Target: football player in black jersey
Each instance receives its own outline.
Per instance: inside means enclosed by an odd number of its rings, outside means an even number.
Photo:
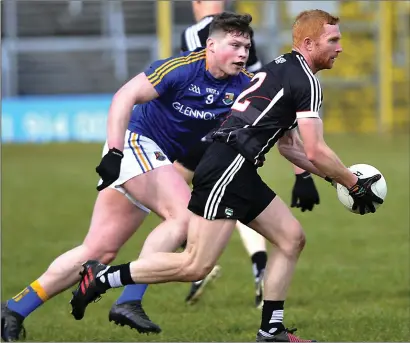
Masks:
[[[216,15],[224,12],[224,7],[225,1],[192,1],[192,8],[196,23],[186,28],[181,35],[181,51],[191,51],[197,48],[206,46],[206,41],[208,38],[210,25]],[[262,63],[257,56],[254,42],[252,34],[251,39],[251,46],[249,52],[249,57],[245,68],[252,73],[257,71],[262,67]]]
[[[282,155],[300,167],[332,183],[339,183],[347,187],[354,201],[354,207],[362,214],[375,212],[374,202],[384,202],[372,192],[371,185],[381,178],[380,174],[360,180],[340,160],[323,138],[323,125],[318,113],[323,97],[320,83],[315,75],[318,71],[331,68],[342,50],[340,42],[339,19],[322,10],[311,10],[299,13],[293,27],[293,51],[280,56],[262,68],[254,77],[249,87],[244,90],[234,103],[230,115],[213,136],[214,141],[206,151],[195,171],[192,194],[188,208],[192,212],[189,224],[187,248],[181,253],[155,253],[127,264],[116,266],[107,266],[91,260],[84,264],[82,284],[88,283],[83,296],[90,302],[113,287],[103,281],[115,275],[126,283],[154,283],[194,281],[203,278],[210,272],[226,246],[238,220],[246,224],[264,236],[275,248],[269,257],[265,277],[265,289],[261,324],[255,340],[262,342],[310,342],[293,335],[295,329],[288,329],[283,325],[284,304],[298,258],[305,244],[305,235],[300,224],[283,201],[262,180],[256,170],[264,164],[266,154],[276,143]],[[299,136],[296,126],[298,126],[303,143]]]
[[[224,12],[225,1],[192,1],[192,8],[196,23],[190,26],[184,30],[181,36],[181,51],[193,50],[202,46],[206,46],[210,27],[215,15]],[[255,284],[255,306],[261,309],[263,302],[263,277],[267,259],[267,251],[264,237],[242,223],[238,222],[237,228],[245,248],[250,256]],[[295,182],[292,191],[291,207],[295,207],[300,208],[302,212],[307,210],[312,211],[315,205],[319,203],[319,195],[311,174],[295,165],[292,166],[295,173]],[[191,183],[194,171],[209,143],[205,142],[194,147],[185,157],[173,163],[184,177],[188,183]],[[191,288],[186,300],[188,304],[193,304],[199,299],[208,283],[212,281],[218,277],[220,273],[220,266],[216,265],[205,279],[191,283]],[[251,36],[251,46],[249,52],[249,57],[246,65],[246,69],[251,72],[256,72],[263,66],[257,55],[253,36]]]

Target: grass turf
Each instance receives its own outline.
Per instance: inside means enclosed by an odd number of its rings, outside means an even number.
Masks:
[[[335,135],[327,137],[327,142],[339,155],[346,164],[367,163],[376,166],[386,177],[388,188],[386,202],[375,215],[360,216],[348,213],[338,201],[334,189],[326,183],[316,179],[322,203],[311,213],[294,212],[307,232],[307,245],[301,257],[286,304],[285,324],[298,327],[301,336],[322,341],[406,341],[410,339],[409,322],[409,137],[405,135],[394,136],[360,135]],[[43,145],[2,145],[2,300],[13,296],[39,276],[56,256],[81,243],[88,226],[96,191],[97,174],[93,171],[99,160],[102,147],[98,144],[49,144]],[[112,290],[97,304],[91,304],[82,322],[75,321],[69,313],[70,292],[66,292],[42,306],[25,321],[29,341],[253,341],[260,322],[260,311],[253,308],[254,288],[250,260],[240,242],[239,236],[236,232],[220,261],[223,274],[207,291],[199,303],[190,307],[183,302],[189,288],[188,284],[153,285],[148,289],[144,303],[150,318],[162,326],[163,333],[157,336],[139,335],[136,331],[118,327],[108,321],[108,310],[122,290]],[[276,151],[272,151],[265,166],[259,171],[267,182],[288,204],[294,179],[291,167]],[[120,263],[136,258],[147,232],[159,222],[155,215],[151,215],[143,226],[119,253],[116,262]]]

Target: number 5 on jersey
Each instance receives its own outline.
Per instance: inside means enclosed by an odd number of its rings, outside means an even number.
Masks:
[[[248,88],[243,91],[238,97],[232,106],[231,109],[241,112],[243,112],[247,109],[250,104],[250,100],[245,100],[246,96],[251,93],[258,89],[261,86],[267,75],[266,72],[260,72],[256,74],[255,74],[251,81],[252,82],[256,80],[257,80],[257,82]]]

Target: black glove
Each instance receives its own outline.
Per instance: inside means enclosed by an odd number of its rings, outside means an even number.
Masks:
[[[103,182],[97,186],[97,190],[100,191],[104,189],[110,185],[117,180],[120,174],[121,165],[121,161],[124,155],[121,151],[115,148],[111,148],[106,155],[104,155],[100,163],[96,168],[96,171],[100,176]]]
[[[325,181],[329,182],[333,187],[337,189],[337,183],[333,180],[330,178],[326,176],[324,179],[325,179]]]
[[[304,172],[300,174],[296,174],[296,180],[292,192],[292,198],[291,207],[295,207],[300,208],[302,212],[307,210],[312,211],[315,204],[319,204],[320,202],[319,195],[314,183],[312,176],[309,172]]]
[[[382,204],[384,200],[375,195],[371,189],[371,185],[381,179],[381,175],[379,174],[374,175],[374,176],[366,178],[358,179],[357,183],[349,189],[349,195],[353,197],[354,202],[352,208],[353,211],[359,210],[359,213],[362,215],[367,214],[367,208],[369,212],[374,213],[376,210],[374,204],[374,202]]]

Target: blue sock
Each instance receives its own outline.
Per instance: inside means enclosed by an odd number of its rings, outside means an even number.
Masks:
[[[37,281],[35,281],[14,297],[7,301],[7,307],[11,310],[19,314],[25,318],[32,312],[44,303],[48,298],[44,290]]]
[[[136,301],[140,300],[141,301],[147,289],[148,285],[146,284],[135,284],[131,285],[127,285],[120,296],[117,300],[116,304],[122,304],[126,302],[132,301]]]

